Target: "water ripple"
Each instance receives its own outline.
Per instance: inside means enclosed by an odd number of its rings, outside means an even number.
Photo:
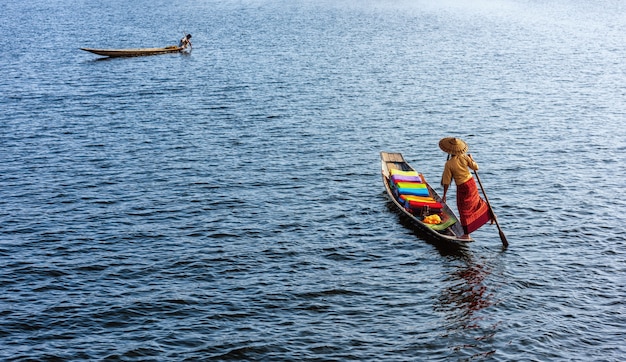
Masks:
[[[620,197],[625,177],[624,131],[623,12],[617,0],[598,3],[556,1],[549,4],[497,1],[488,3],[352,2],[189,2],[185,28],[171,18],[181,10],[165,2],[121,2],[90,4],[8,1],[2,11],[13,22],[0,24],[7,40],[27,34],[30,46],[18,50],[7,43],[2,54],[0,156],[0,358],[7,361],[38,360],[516,360],[619,361],[624,355],[625,202]],[[464,248],[425,243],[396,213],[385,198],[379,173],[378,151],[401,151],[437,188],[444,157],[435,144],[449,134],[465,138],[480,166],[481,178],[511,246],[502,252],[496,227],[486,226],[472,234],[477,241]],[[131,47],[172,43],[183,30],[194,33],[193,54],[100,60],[77,46]]]

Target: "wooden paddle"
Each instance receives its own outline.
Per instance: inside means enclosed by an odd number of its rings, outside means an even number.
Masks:
[[[504,248],[508,248],[508,242],[497,220],[497,218],[491,206],[486,194],[482,183],[480,179],[477,171],[473,171],[479,184],[486,201],[494,220],[499,231],[500,238],[502,242]]]

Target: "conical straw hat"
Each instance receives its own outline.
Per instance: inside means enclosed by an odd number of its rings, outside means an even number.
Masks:
[[[465,153],[468,149],[468,145],[462,140],[458,138],[451,137],[447,137],[439,140],[439,147],[445,152],[449,154],[455,155],[459,155]]]

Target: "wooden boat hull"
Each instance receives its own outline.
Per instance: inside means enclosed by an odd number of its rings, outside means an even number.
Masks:
[[[404,171],[415,171],[405,160],[401,153],[395,153],[381,152],[381,171],[384,185],[388,196],[401,216],[408,220],[420,238],[433,242],[444,242],[462,244],[473,241],[473,239],[460,238],[464,233],[459,220],[454,213],[448,206],[426,181],[423,174],[419,173],[425,184],[429,195],[442,205],[442,213],[446,219],[453,223],[441,230],[437,230],[422,221],[422,216],[416,214],[401,204],[396,194],[392,188],[390,177],[390,170],[393,169]]]
[[[179,52],[183,50],[183,47],[173,46],[169,46],[162,48],[146,48],[124,49],[103,49],[83,48],[79,48],[82,50],[93,53],[99,55],[110,57],[129,57],[142,56],[162,54]]]

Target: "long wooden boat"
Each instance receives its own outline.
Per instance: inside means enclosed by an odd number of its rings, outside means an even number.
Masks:
[[[181,47],[172,45],[167,47],[161,48],[145,48],[123,49],[104,49],[82,48],[79,49],[96,54],[109,57],[130,57],[151,55],[180,52],[184,49]]]
[[[408,220],[420,237],[428,241],[439,242],[447,242],[462,244],[473,241],[473,239],[460,238],[464,233],[459,220],[454,213],[426,181],[425,177],[408,164],[401,153],[380,152],[381,169],[384,186],[389,197],[401,215]]]

